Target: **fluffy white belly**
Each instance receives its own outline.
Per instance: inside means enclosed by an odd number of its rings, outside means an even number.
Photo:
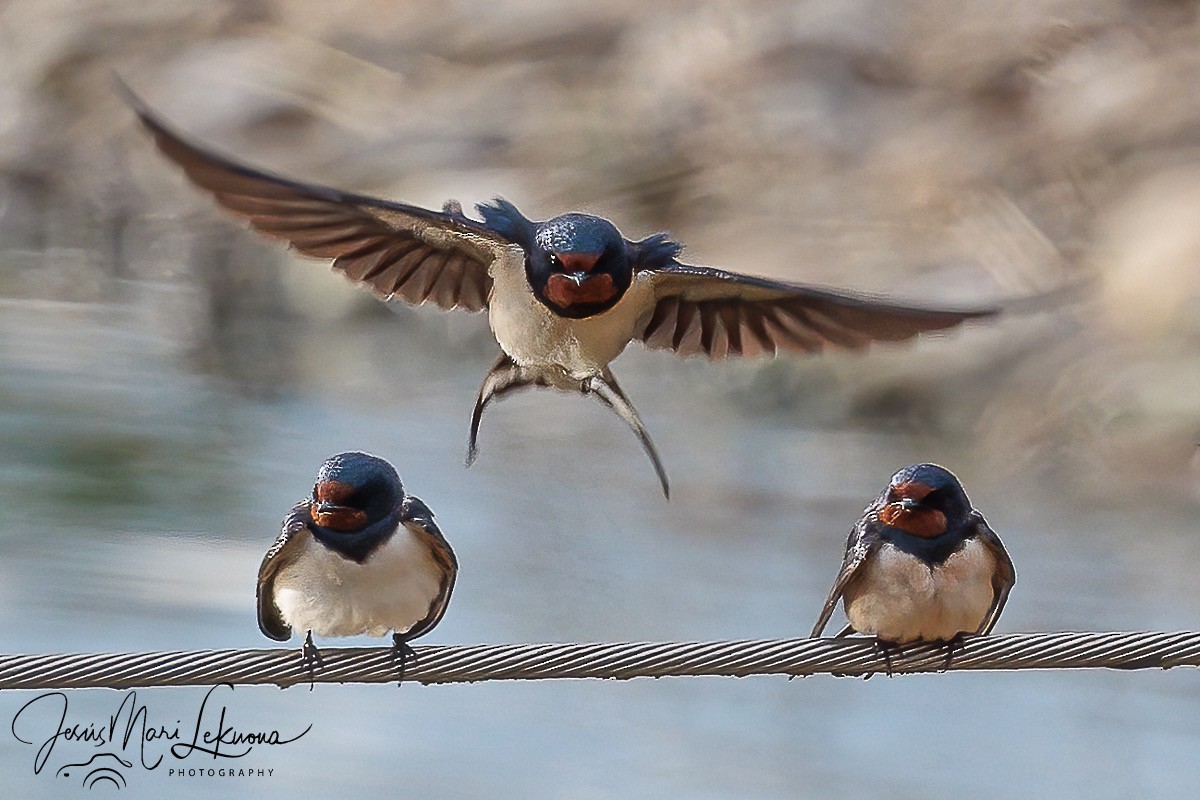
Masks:
[[[979,628],[991,607],[994,594],[991,583],[995,561],[978,539],[973,539],[939,565],[931,567],[916,557],[899,550],[889,543],[882,545],[875,558],[862,568],[862,576],[847,587],[844,600],[847,616],[856,631],[877,636],[886,641],[901,643],[920,641],[946,641],[961,633],[974,632]]]
[[[489,306],[489,323],[500,346],[518,365],[529,367],[552,366],[562,367],[572,378],[583,379],[599,373],[622,352],[633,336],[640,317],[653,309],[653,291],[648,278],[635,275],[633,282],[622,298],[612,309],[592,317],[577,320],[559,317],[537,299],[528,284],[524,269],[524,252],[518,247],[511,247],[507,257],[492,267],[493,286]]]
[[[274,584],[275,600],[284,620],[298,632],[310,631],[321,636],[345,636],[361,634],[384,637],[389,631],[404,632],[426,617],[441,588],[441,573],[427,546],[401,524],[394,535],[361,564],[346,558],[309,536],[303,553],[277,576]]]

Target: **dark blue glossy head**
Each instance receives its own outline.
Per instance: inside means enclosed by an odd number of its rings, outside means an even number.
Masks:
[[[498,198],[491,203],[477,206],[486,225],[522,247],[526,252],[526,278],[537,299],[559,316],[578,319],[603,313],[617,304],[631,285],[635,271],[660,268],[673,262],[682,247],[664,234],[656,234],[635,243],[627,241],[612,223],[602,218],[582,213],[567,213],[542,222],[529,221],[509,202]]]
[[[557,253],[588,253],[623,252],[625,244],[624,239],[612,223],[603,218],[581,213],[569,213],[548,220],[537,225],[535,240],[538,246],[544,250]]]
[[[605,219],[581,213],[569,213],[537,224],[533,247],[529,249],[526,264],[526,275],[534,295],[557,315],[569,318],[585,318],[607,311],[619,301],[632,282],[633,270],[627,243],[614,226]]]
[[[896,472],[890,480],[890,485],[895,486],[906,483],[917,483],[935,490],[946,490],[962,494],[963,490],[960,482],[956,476],[948,470],[938,465],[930,463],[923,463],[908,466]]]
[[[915,536],[926,538],[937,537],[949,531],[959,530],[969,519],[972,506],[955,474],[940,466],[926,463],[905,467],[894,474],[880,500],[879,516],[887,525]]]
[[[355,489],[358,499],[366,499],[371,498],[389,500],[397,504],[402,500],[404,495],[401,481],[394,467],[386,460],[364,452],[352,451],[331,456],[323,463],[317,474],[317,484],[336,482],[344,484]]]
[[[319,540],[356,560],[364,558],[376,544],[395,530],[405,495],[399,476],[390,463],[373,455],[360,452],[346,452],[331,457],[321,466],[314,484],[311,505],[311,514],[315,525],[314,533]]]

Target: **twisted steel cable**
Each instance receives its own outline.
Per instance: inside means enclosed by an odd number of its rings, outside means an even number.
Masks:
[[[873,639],[841,638],[658,643],[520,644],[416,647],[417,661],[406,666],[405,680],[428,684],[500,680],[773,675],[804,676],[826,673],[847,676],[932,672],[946,669],[949,655],[951,670],[1083,669],[1088,668],[1138,669],[1200,666],[1200,633],[1115,632],[1111,633],[1064,632],[967,637],[950,652],[945,645],[923,644],[896,649],[880,647]],[[102,654],[0,655],[0,689],[130,688],[230,684],[275,684],[282,687],[311,681],[298,647],[288,648]],[[323,663],[310,678],[319,683],[384,683],[398,679],[397,665],[389,647],[321,648]]]

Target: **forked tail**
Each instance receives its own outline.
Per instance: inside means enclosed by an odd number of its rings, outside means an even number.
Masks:
[[[523,370],[514,363],[508,355],[502,352],[485,377],[476,400],[471,419],[466,466],[470,467],[474,462],[478,454],[477,440],[479,428],[484,410],[491,401],[535,383],[529,379]]]
[[[588,394],[592,394],[619,416],[635,434],[649,458],[659,479],[664,496],[669,500],[670,490],[667,475],[656,448],[638,414],[617,383],[610,371],[586,379],[581,383],[532,374],[528,369],[519,366],[508,356],[502,353],[486,375],[476,400],[471,419],[466,466],[472,466],[478,454],[477,438],[483,414],[486,408],[493,400],[530,386],[547,386],[569,390],[577,388]]]
[[[606,369],[603,375],[590,377],[585,384],[585,390],[593,394],[616,413],[630,428],[638,438],[644,450],[650,459],[660,482],[664,497],[669,500],[670,496],[670,489],[667,475],[656,448],[641,420],[636,410],[620,388],[611,372]]]

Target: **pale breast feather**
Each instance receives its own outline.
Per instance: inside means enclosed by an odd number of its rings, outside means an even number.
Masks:
[[[958,634],[978,632],[986,622],[995,598],[992,579],[997,564],[991,553],[977,538],[972,538],[943,562],[932,566],[917,557],[900,550],[890,543],[885,543],[847,586],[844,595],[846,612],[856,632],[877,635],[887,641],[901,642],[949,640]]]
[[[274,598],[283,619],[292,627],[322,636],[346,636],[362,634],[382,636],[391,631],[403,633],[428,615],[432,604],[443,592],[443,572],[427,544],[405,526],[401,527],[360,565],[324,545],[312,537],[307,537],[303,550],[288,566],[280,570],[274,582]]]
[[[529,285],[524,268],[524,250],[514,246],[492,266],[493,286],[489,306],[489,323],[502,349],[517,364],[524,367],[560,367],[574,378],[581,379],[598,374],[623,351],[633,337],[637,324],[647,314],[652,290],[647,277],[637,276],[622,298],[609,310],[581,319],[571,319],[559,316],[537,299]]]

